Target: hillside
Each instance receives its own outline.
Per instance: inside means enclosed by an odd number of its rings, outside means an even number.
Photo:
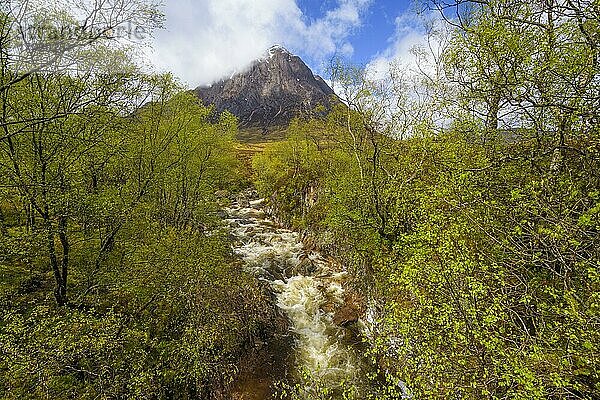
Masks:
[[[217,114],[227,110],[239,119],[240,128],[261,132],[269,132],[288,125],[294,117],[304,115],[314,115],[317,107],[322,106],[329,109],[335,93],[321,77],[313,73],[300,57],[292,54],[280,46],[272,46],[263,57],[254,61],[247,69],[211,85],[198,87],[195,92],[205,105],[215,105]]]

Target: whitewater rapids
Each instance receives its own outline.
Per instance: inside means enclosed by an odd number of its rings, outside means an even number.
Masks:
[[[332,310],[344,302],[344,291],[342,284],[345,275],[336,264],[326,259],[319,253],[306,249],[297,233],[280,227],[266,216],[261,208],[265,200],[257,200],[249,203],[249,207],[243,207],[236,203],[225,209],[228,216],[226,221],[236,241],[234,250],[243,260],[247,269],[259,278],[268,282],[276,296],[277,304],[286,314],[290,321],[296,344],[294,351],[297,365],[298,377],[307,396],[319,388],[334,388],[342,383],[355,381],[360,373],[353,349],[344,342],[344,330],[333,323],[334,316]]]

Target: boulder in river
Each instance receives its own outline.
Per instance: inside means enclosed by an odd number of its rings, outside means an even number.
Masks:
[[[347,292],[343,305],[335,311],[333,322],[339,326],[346,326],[357,322],[364,314],[366,310],[364,299],[360,295],[351,292]]]

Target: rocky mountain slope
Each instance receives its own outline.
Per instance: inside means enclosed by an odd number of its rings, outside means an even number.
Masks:
[[[257,60],[246,70],[211,85],[198,87],[195,91],[198,97],[207,105],[214,104],[217,112],[229,111],[238,117],[241,128],[258,128],[266,132],[276,127],[286,127],[293,118],[300,115],[312,114],[317,106],[321,105],[328,109],[335,98],[335,93],[322,78],[314,74],[311,70],[299,57],[292,54],[280,46],[274,46],[267,52],[263,58]]]

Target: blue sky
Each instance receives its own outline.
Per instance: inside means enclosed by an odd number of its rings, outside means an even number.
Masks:
[[[349,38],[354,50],[351,60],[356,63],[362,65],[366,64],[370,61],[378,54],[386,50],[389,46],[389,42],[394,36],[396,29],[396,18],[412,10],[412,4],[410,0],[374,0],[365,12],[362,21],[362,25],[353,32]],[[301,0],[298,4],[307,17],[317,19],[329,10],[334,8],[337,2],[334,0]]]
[[[280,44],[302,57],[316,73],[322,73],[324,65],[335,56],[340,56],[360,65],[378,65],[383,67],[396,58],[408,58],[410,47],[418,43],[423,35],[416,18],[411,13],[413,8],[411,0],[164,0],[164,11],[166,15],[166,29],[157,32],[149,58],[159,71],[171,71],[190,87],[210,83],[244,69],[255,59],[261,57],[272,44]]]

